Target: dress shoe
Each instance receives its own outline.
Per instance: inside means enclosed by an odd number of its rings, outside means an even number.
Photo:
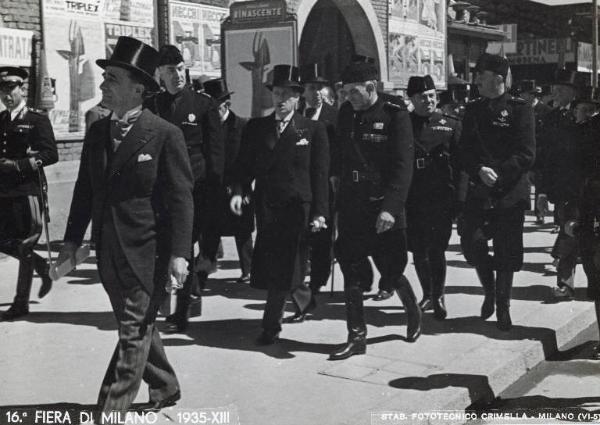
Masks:
[[[179,399],[180,401],[181,395],[180,389],[175,392],[175,393],[161,400],[151,401],[146,404],[141,406],[141,410],[146,412],[155,411],[159,411],[164,408],[174,406]]]
[[[279,339],[279,334],[272,335],[263,331],[260,336],[256,339],[256,345],[262,346],[266,346],[275,344]]]
[[[574,294],[574,289],[567,285],[563,285],[563,286],[553,288],[553,294],[556,298],[564,300],[571,300],[574,298],[575,292]]]
[[[328,360],[342,360],[350,357],[353,355],[360,355],[366,353],[366,338],[362,337],[351,339],[344,345],[337,350],[331,353]]]
[[[497,328],[502,331],[509,331],[512,327],[512,323],[509,311],[508,309],[498,309],[496,314],[497,316]]]
[[[382,301],[388,299],[392,297],[393,293],[383,290],[380,289],[378,293],[373,299],[373,300],[378,301]]]
[[[187,318],[182,316],[181,314],[176,312],[176,313],[170,315],[165,318],[165,322],[167,323],[166,333],[180,333],[186,331],[189,323]]]
[[[297,323],[301,323],[306,319],[307,313],[308,312],[298,312],[294,314],[294,315],[286,317],[282,319],[282,323],[290,324]]]
[[[242,284],[246,284],[250,283],[250,274],[244,274],[239,278],[238,278],[236,282]]]
[[[444,299],[443,297],[437,297],[432,300],[434,313],[433,314],[436,319],[440,320],[444,320],[447,316],[447,310],[445,306]]]
[[[28,314],[29,312],[28,306],[25,306],[13,304],[8,310],[2,313],[1,318],[4,321],[10,321],[19,318]]]
[[[425,297],[419,302],[419,306],[423,312],[434,309],[433,308],[433,303],[431,298],[429,297]]]

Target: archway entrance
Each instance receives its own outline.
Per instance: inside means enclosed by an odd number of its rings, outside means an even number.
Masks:
[[[338,80],[341,73],[350,60],[355,51],[351,33],[341,12],[332,0],[318,0],[308,16],[306,23],[303,29],[299,47],[299,62],[300,66],[313,63],[318,63],[324,73],[326,78],[332,81]]]

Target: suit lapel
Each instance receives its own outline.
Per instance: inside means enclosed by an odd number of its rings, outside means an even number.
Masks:
[[[276,129],[277,124],[275,118],[275,112],[265,119],[265,143],[268,149],[272,151],[277,146],[278,142],[277,127]]]
[[[144,109],[138,119],[133,125],[113,155],[109,172],[109,177],[110,177],[123,168],[123,167],[148,141],[151,134],[150,126],[151,114],[147,109]]]

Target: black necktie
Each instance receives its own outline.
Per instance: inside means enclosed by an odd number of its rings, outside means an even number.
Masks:
[[[314,116],[317,110],[317,109],[313,107],[308,107],[305,112],[305,116],[310,119],[311,118]]]

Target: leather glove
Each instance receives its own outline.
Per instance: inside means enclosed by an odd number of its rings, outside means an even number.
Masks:
[[[15,172],[19,172],[20,170],[17,162],[16,161],[5,158],[0,158],[0,172],[7,173]]]

